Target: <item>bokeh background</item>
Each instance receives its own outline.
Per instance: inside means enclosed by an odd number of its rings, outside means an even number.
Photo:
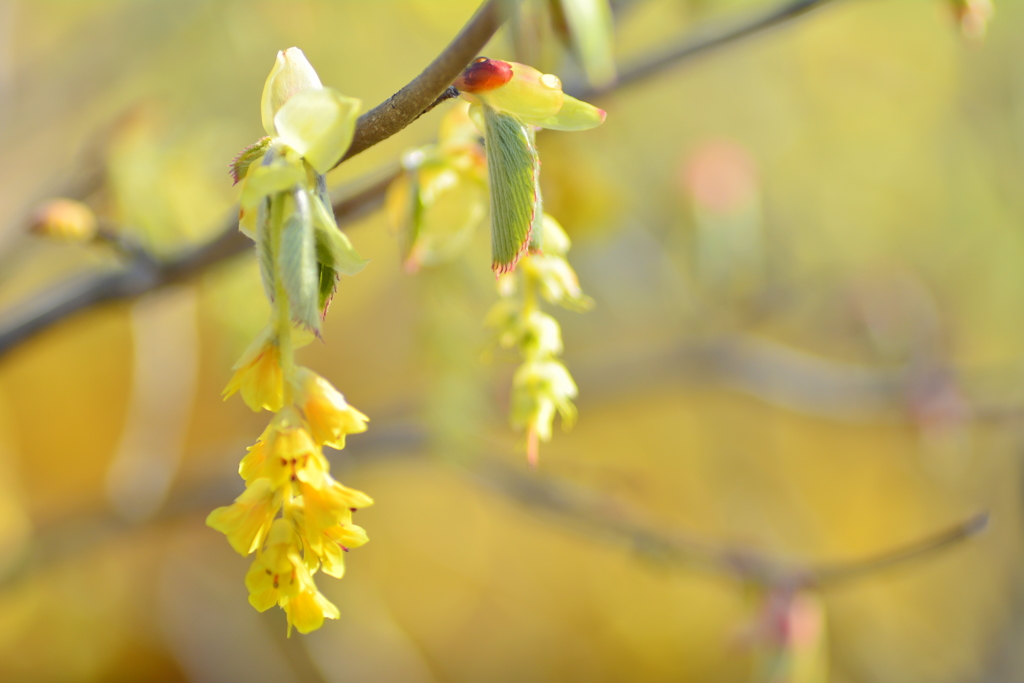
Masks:
[[[596,308],[585,314],[560,312],[568,365],[580,387],[578,424],[542,448],[540,470],[533,472],[505,418],[514,356],[493,350],[481,320],[496,297],[483,228],[457,262],[409,275],[399,266],[399,240],[379,210],[345,227],[369,267],[341,284],[320,342],[302,351],[300,361],[329,378],[372,423],[330,460],[338,479],[375,497],[376,505],[358,515],[372,542],[348,556],[348,576],[318,582],[342,616],[309,636],[286,639],[283,613],[258,614],[245,602],[247,564],[203,518],[242,491],[236,463],[268,419],[219,396],[233,363],[269,314],[250,253],[134,300],[101,306],[58,323],[0,356],[0,680],[11,681],[825,681],[908,682],[1024,681],[1021,465],[1024,413],[1024,2],[1001,1],[985,42],[965,38],[943,0],[843,0],[779,29],[676,65],[594,100],[609,112],[605,126],[584,133],[540,135],[546,207],[574,238],[571,260]],[[300,45],[326,83],[373,106],[420,72],[475,10],[476,0],[3,0],[0,4],[0,317],[59,281],[121,266],[107,246],[63,243],[26,234],[27,217],[45,197],[81,192],[100,217],[162,258],[216,236],[237,198],[225,164],[260,134],[259,95],[277,49]],[[776,5],[758,0],[635,0],[618,3],[616,53],[622,64]],[[340,189],[387,169],[406,149],[433,140],[445,106],[336,170],[328,181]],[[814,567],[842,567],[914,544],[984,511],[992,515],[986,531],[901,563],[817,582]],[[560,47],[545,44],[537,65],[579,84],[581,70]],[[512,59],[512,43],[503,31],[484,54]],[[779,657],[795,663],[789,674],[771,673]]]

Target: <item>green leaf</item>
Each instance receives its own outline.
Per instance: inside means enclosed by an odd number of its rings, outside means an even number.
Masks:
[[[330,211],[324,204],[323,199],[316,199],[312,202],[314,213],[314,220],[317,231],[317,259],[344,275],[352,276],[362,271],[368,261],[361,258],[352,245],[347,235],[338,228]]]
[[[246,147],[238,153],[229,166],[231,176],[233,180],[233,184],[236,184],[245,177],[251,164],[262,157],[270,143],[271,137],[263,137],[256,142]]]
[[[280,223],[280,206],[273,207],[270,198],[263,198],[256,209],[257,213],[255,237],[257,256],[262,281],[266,295],[270,301],[275,301],[276,289],[274,246],[272,236],[275,231],[272,228],[272,223],[276,213],[276,221]]]
[[[284,223],[281,231],[280,252],[278,260],[278,271],[283,288],[287,295],[293,320],[313,331],[318,333],[320,320],[318,307],[319,273],[316,257],[316,247],[310,196],[307,190],[300,189],[281,197],[284,208]]]
[[[492,269],[498,274],[512,271],[528,246],[535,216],[539,214],[537,184],[539,161],[530,130],[516,118],[484,106],[485,136],[491,200],[492,246]]]
[[[345,234],[338,229],[332,213],[328,207],[330,202],[326,197],[326,190],[312,197],[311,202],[315,236],[316,257],[318,268],[318,310],[321,316],[326,315],[326,311],[336,290],[338,280],[341,274],[354,275],[361,271],[368,262],[360,257]]]
[[[339,161],[350,145],[353,137],[358,111],[361,105],[361,100],[344,96],[332,87],[299,92],[286,101],[274,117],[275,126],[281,141],[299,154],[320,174],[326,173]]]

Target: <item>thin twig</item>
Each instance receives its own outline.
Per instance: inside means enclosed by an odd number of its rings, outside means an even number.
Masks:
[[[214,240],[163,261],[158,261],[143,252],[126,261],[125,267],[104,272],[83,274],[59,283],[9,309],[0,320],[0,357],[25,340],[76,313],[103,303],[133,298],[168,285],[188,280],[204,272],[207,268],[251,249],[252,242],[237,229],[237,220],[233,219]],[[347,224],[382,206],[386,189],[397,173],[397,167],[386,171],[368,185],[353,192],[345,192],[334,204],[339,226]]]
[[[732,577],[744,583],[770,588],[776,586],[826,588],[950,549],[984,530],[989,518],[985,512],[936,534],[867,559],[838,563],[803,563],[767,554],[696,539],[676,532],[668,532],[643,521],[638,511],[603,493],[564,479],[524,471],[493,457],[483,457],[473,463],[459,468],[465,475],[499,495],[559,521],[575,531],[626,548],[640,558],[677,569],[698,569]],[[0,592],[32,573],[99,545],[172,524],[179,519],[206,512],[213,506],[237,493],[242,483],[234,476],[213,481],[203,481],[178,489],[155,518],[143,524],[130,523],[109,510],[85,511],[42,525],[22,561],[0,579]],[[365,441],[346,455],[349,459],[378,461],[385,452],[400,457],[422,452],[428,435],[420,429],[400,423],[376,432],[374,441]]]
[[[989,513],[982,512],[950,528],[905,546],[888,551],[871,558],[839,564],[818,566],[810,571],[814,585],[832,585],[854,579],[915,560],[923,559],[946,549],[978,534],[987,527],[989,520]]]
[[[237,230],[233,213],[222,234],[210,242],[165,262],[157,263],[150,259],[132,260],[121,270],[83,275],[59,284],[10,311],[0,319],[0,357],[35,334],[80,311],[102,303],[138,296],[154,289],[198,275],[207,267],[247,250],[249,243]],[[497,28],[495,13],[504,0],[491,0],[484,5],[440,56],[418,77],[387,101],[360,117],[355,139],[345,159],[362,151],[400,130],[437,99]],[[773,12],[711,37],[684,40],[677,48],[621,71],[616,87],[637,83],[672,65],[683,62],[739,39],[795,19],[832,0],[797,0],[785,4]],[[363,210],[382,204],[387,183],[372,185],[360,196],[358,204]],[[600,95],[606,92],[572,92],[585,98]],[[347,215],[336,206],[336,215],[343,221]],[[461,67],[454,66],[468,54]]]
[[[477,55],[507,18],[508,13],[519,0],[488,0],[477,12],[439,56],[416,78],[383,103],[359,117],[352,144],[339,164],[400,131],[409,125],[434,103]]]
[[[764,14],[707,35],[688,38],[679,44],[669,47],[660,54],[654,54],[621,69],[618,80],[602,88],[580,89],[573,91],[574,96],[583,99],[596,98],[610,91],[657,74],[674,65],[739,41],[756,34],[760,34],[774,27],[787,24],[835,0],[798,0],[781,5]]]

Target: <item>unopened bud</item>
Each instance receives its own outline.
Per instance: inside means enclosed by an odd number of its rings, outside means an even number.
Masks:
[[[48,201],[36,213],[31,227],[32,231],[43,236],[81,242],[90,241],[95,237],[97,230],[97,220],[91,209],[83,203],[71,199],[59,198]]]
[[[288,99],[300,92],[313,89],[322,89],[322,84],[317,74],[300,48],[292,47],[283,51],[279,51],[273,68],[265,83],[261,103],[261,113],[263,125],[268,135],[275,136],[277,132],[274,122],[275,115]]]

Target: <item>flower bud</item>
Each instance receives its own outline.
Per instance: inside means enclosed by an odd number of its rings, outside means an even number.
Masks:
[[[93,239],[97,232],[97,219],[89,207],[82,203],[71,199],[59,198],[49,201],[36,212],[31,228],[33,232],[48,237],[73,241],[84,242]]]
[[[261,114],[264,127],[268,135],[276,136],[277,132],[274,121],[274,117],[287,100],[298,93],[307,90],[317,90],[323,87],[317,74],[306,58],[302,50],[295,46],[283,51],[279,51],[273,68],[265,83],[261,103]]]
[[[600,125],[606,117],[603,110],[564,94],[560,80],[555,74],[545,74],[527,65],[488,59],[482,57],[473,62],[453,84],[471,104],[482,105],[494,111],[510,114],[526,124],[559,130],[585,130]],[[471,109],[469,114],[483,131],[480,113]]]

